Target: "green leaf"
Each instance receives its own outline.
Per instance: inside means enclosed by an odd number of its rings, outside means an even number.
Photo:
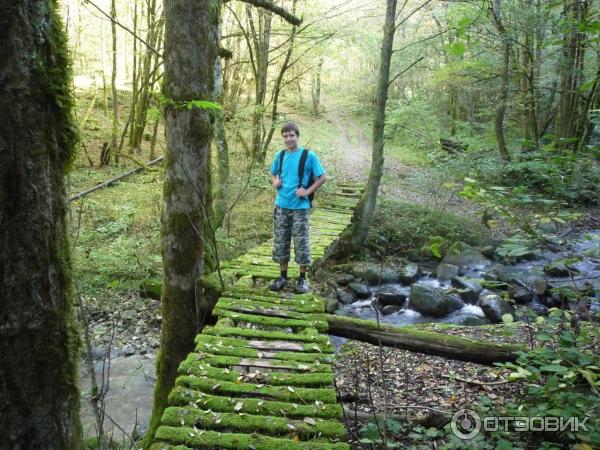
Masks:
[[[548,372],[561,373],[566,371],[567,369],[566,367],[558,365],[542,365],[544,366],[540,366],[540,371]]]
[[[461,41],[457,41],[455,42],[449,46],[449,50],[452,55],[459,57],[463,55],[466,49],[465,44]]]

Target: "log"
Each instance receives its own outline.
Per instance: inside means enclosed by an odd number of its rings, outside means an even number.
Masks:
[[[382,324],[378,327],[377,322],[325,314],[329,327],[329,334],[369,343],[375,345],[380,345],[444,357],[451,359],[490,365],[497,362],[511,362],[516,360],[518,351],[524,351],[526,347],[517,345],[499,344],[419,329],[412,327],[398,327]]]

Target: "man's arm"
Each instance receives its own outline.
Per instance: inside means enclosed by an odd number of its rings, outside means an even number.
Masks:
[[[272,184],[275,189],[279,189],[281,187],[282,183],[278,175],[271,174],[272,182]]]
[[[324,184],[326,180],[326,178],[325,174],[324,174],[314,179],[316,180],[314,182],[309,188],[305,189],[301,187],[296,190],[296,195],[299,197],[304,197],[308,196],[317,190],[320,186]]]

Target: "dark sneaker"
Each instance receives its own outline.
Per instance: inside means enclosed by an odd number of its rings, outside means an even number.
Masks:
[[[298,280],[295,292],[300,294],[303,293],[307,293],[309,290],[309,286],[307,280],[303,278],[298,279]]]
[[[287,279],[281,276],[280,275],[269,287],[269,289],[273,291],[280,291],[286,284],[287,283]]]

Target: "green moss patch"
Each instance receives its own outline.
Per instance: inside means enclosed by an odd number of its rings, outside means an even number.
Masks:
[[[329,342],[329,338],[325,335],[315,335],[293,334],[282,332],[250,329],[236,328],[225,328],[205,327],[202,333],[218,336],[238,336],[248,338],[254,338],[266,340],[282,340],[308,342],[313,342],[324,343]]]
[[[218,346],[246,347],[273,351],[277,349],[277,345],[290,346],[285,350],[293,351],[297,351],[313,353],[333,353],[333,347],[329,342],[323,343],[313,343],[290,342],[286,340],[275,340],[271,341],[267,340],[234,338],[223,337],[203,334],[198,334],[195,339],[195,344],[208,344]]]
[[[236,322],[246,322],[260,325],[268,327],[293,328],[300,328],[313,327],[318,329],[322,332],[327,332],[327,322],[314,320],[313,321],[307,320],[289,319],[261,316],[242,313],[238,313],[218,308],[213,309],[213,315],[220,317],[227,317],[232,319]]]

